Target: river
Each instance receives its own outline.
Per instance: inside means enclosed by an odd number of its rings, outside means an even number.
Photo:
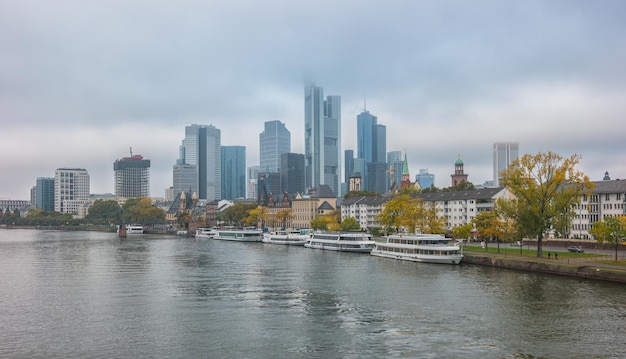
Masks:
[[[154,235],[130,236],[122,241],[114,233],[0,229],[0,358],[404,358],[626,358],[626,286],[619,284],[463,264],[458,266],[412,263],[360,254],[342,253],[258,243],[243,243]]]

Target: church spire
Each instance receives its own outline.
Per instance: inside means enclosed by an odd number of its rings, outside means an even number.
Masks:
[[[406,152],[405,152],[403,164],[401,179],[401,186],[402,188],[407,187],[409,187],[411,183],[410,181],[410,177]]]

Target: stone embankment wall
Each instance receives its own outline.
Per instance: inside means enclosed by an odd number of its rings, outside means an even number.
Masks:
[[[558,261],[550,262],[545,262],[536,260],[520,258],[506,258],[497,256],[465,254],[463,259],[463,263],[482,265],[513,269],[537,272],[577,277],[587,279],[592,279],[609,281],[622,283],[626,284],[626,270],[617,269],[606,266],[596,265],[589,265],[582,263],[570,263]]]

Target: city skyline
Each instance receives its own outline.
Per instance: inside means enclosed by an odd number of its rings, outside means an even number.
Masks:
[[[271,0],[261,5],[250,1],[242,12],[240,4],[191,2],[156,4],[140,1],[129,7],[117,3],[89,4],[71,0],[63,6],[44,6],[29,0],[0,4],[0,47],[4,53],[0,70],[0,152],[0,198],[27,199],[38,177],[52,177],[56,168],[86,168],[90,173],[92,193],[114,193],[110,162],[125,156],[129,147],[151,159],[150,196],[163,197],[165,189],[172,186],[172,167],[176,162],[183,127],[194,123],[213,124],[222,131],[222,145],[246,145],[247,165],[258,165],[258,137],[265,121],[280,120],[292,132],[292,153],[305,153],[302,86],[311,80],[341,98],[341,150],[356,149],[356,117],[363,109],[363,102],[387,127],[387,150],[407,153],[412,179],[421,167],[435,175],[437,188],[447,186],[459,153],[471,183],[480,184],[493,178],[492,144],[499,142],[520,142],[521,154],[551,151],[567,156],[576,153],[582,156],[579,168],[594,180],[601,180],[606,170],[612,178],[626,178],[626,155],[620,131],[626,109],[625,53],[616,45],[626,32],[626,4],[621,1],[482,2],[478,4],[459,1],[428,3],[401,0],[392,7],[382,3],[287,3]],[[312,18],[324,16],[324,28],[309,25]],[[362,21],[371,21],[378,26],[361,27]]]

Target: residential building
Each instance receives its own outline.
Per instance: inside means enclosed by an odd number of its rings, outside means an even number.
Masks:
[[[114,181],[115,195],[118,197],[127,198],[150,197],[150,160],[146,159],[141,155],[133,155],[131,150],[131,156],[122,158],[115,161],[113,165],[114,169]]]
[[[290,153],[283,153],[281,156],[280,174],[281,188],[281,192],[286,192],[289,194],[304,193],[305,189],[304,174],[305,173],[304,166],[305,161],[304,158],[304,154]]]
[[[179,157],[177,164],[197,165],[198,181],[198,198],[210,200],[209,201],[221,199],[221,131],[212,125],[200,125],[195,124],[185,127],[185,136],[179,149]]]
[[[626,180],[612,180],[608,179],[600,181],[593,181],[593,189],[591,194],[584,194],[580,196],[580,201],[575,207],[572,221],[569,232],[569,238],[582,239],[593,239],[589,232],[595,222],[602,221],[610,217],[626,216]],[[604,178],[610,178],[607,173]]]
[[[222,199],[228,199],[245,198],[246,194],[246,148],[243,146],[222,146],[221,149],[221,186]]]
[[[311,84],[305,87],[305,185],[306,189],[316,188],[322,185],[328,185],[335,194],[339,193],[339,181],[341,174],[340,152],[341,146],[341,96],[328,96],[324,99],[324,89]]]
[[[58,168],[55,172],[55,192],[54,196],[55,200],[54,211],[61,213],[78,214],[79,208],[89,201],[90,193],[90,177],[86,169],[80,168]]]
[[[292,226],[295,228],[311,228],[311,222],[316,216],[326,214],[335,209],[337,205],[337,196],[328,185],[322,185],[310,194],[299,194],[293,199],[291,204],[292,208]]]
[[[501,172],[507,169],[509,164],[518,158],[519,152],[519,142],[499,142],[493,144],[493,187],[500,187]]]
[[[291,141],[290,132],[281,121],[265,121],[264,131],[259,135],[260,155],[260,165],[261,171],[271,173],[276,173],[280,172],[281,158],[281,154],[291,152]]]
[[[353,197],[343,200],[341,204],[341,220],[351,217],[356,219],[362,230],[367,230],[381,226],[376,217],[383,209],[385,203],[391,198],[385,197],[374,197],[370,196],[368,197],[362,196],[364,197]]]
[[[54,211],[55,202],[54,201],[55,186],[55,182],[54,178],[48,177],[38,177],[36,181],[35,198],[35,207],[41,209],[45,211]]]

